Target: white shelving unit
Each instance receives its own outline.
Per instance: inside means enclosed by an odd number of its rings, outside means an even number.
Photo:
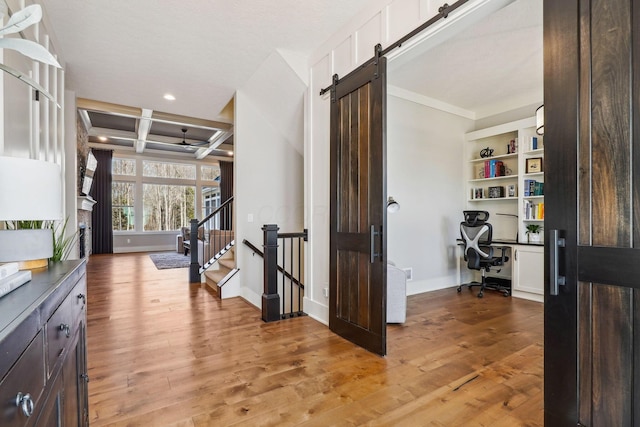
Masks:
[[[543,188],[538,187],[538,193],[542,189],[542,194],[525,195],[525,182],[534,181],[544,184],[544,157],[543,138],[535,133],[535,116],[466,134],[465,155],[463,164],[466,186],[465,200],[467,209],[487,210],[494,230],[493,239],[511,242],[503,244],[509,249],[509,261],[500,273],[492,271],[491,276],[510,277],[512,281],[512,296],[542,302],[544,298],[543,280],[544,254],[543,246],[527,244],[526,226],[530,224],[544,225],[543,210],[539,208],[544,202]],[[483,177],[485,160],[499,160],[505,165],[505,176],[489,178]],[[504,187],[504,197],[489,198],[489,187]],[[540,217],[527,217],[525,209],[526,205],[537,206]],[[480,153],[487,148],[494,151],[492,157],[482,158]],[[528,160],[540,168],[532,173],[527,171]],[[531,149],[531,137],[537,137],[538,149]],[[510,148],[512,139],[517,144],[516,153],[507,152]],[[514,188],[514,194],[509,195],[509,187]],[[483,198],[476,197],[480,188]]]
[[[544,194],[525,195],[525,182],[531,180],[544,184],[544,158],[543,137],[535,134],[535,117],[529,118],[475,131],[466,134],[466,153],[463,168],[466,175],[466,208],[486,210],[490,213],[490,221],[494,226],[494,239],[516,240],[521,243],[527,243],[526,228],[528,224],[543,224]],[[505,168],[505,176],[485,178],[484,172],[486,160],[494,160],[502,162]],[[540,172],[527,173],[527,161],[534,162],[540,166]],[[494,195],[503,193],[503,197],[490,197],[490,187],[502,187],[502,190],[494,190]],[[481,158],[481,152],[486,149],[493,150],[493,156]],[[531,141],[533,137],[537,138],[538,149],[532,149]],[[509,152],[512,146],[511,141],[516,141],[516,153]],[[530,216],[524,209],[529,206]]]

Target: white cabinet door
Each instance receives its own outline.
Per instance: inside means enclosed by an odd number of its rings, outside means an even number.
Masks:
[[[518,245],[514,247],[514,279],[512,283],[514,296],[532,299],[538,301],[542,301],[544,296],[544,248],[541,246]]]

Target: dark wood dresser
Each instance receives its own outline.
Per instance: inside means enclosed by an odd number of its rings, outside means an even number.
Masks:
[[[0,413],[0,426],[88,426],[88,403],[86,349],[86,262],[82,260],[51,264],[48,269],[40,272],[34,271],[31,282],[0,298]]]

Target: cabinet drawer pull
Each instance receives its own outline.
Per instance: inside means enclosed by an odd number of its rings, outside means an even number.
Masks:
[[[81,293],[77,295],[78,300],[79,299],[82,299],[83,304],[86,304],[86,296],[83,294]]]
[[[19,392],[16,397],[16,406],[20,407],[23,413],[26,417],[30,417],[34,411],[34,403],[29,393],[24,394],[21,392]]]
[[[70,336],[70,325],[66,324],[60,324],[59,329],[64,332],[67,338],[71,337]]]

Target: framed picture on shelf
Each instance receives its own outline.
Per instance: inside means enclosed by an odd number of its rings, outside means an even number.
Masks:
[[[544,171],[543,170],[543,166],[542,159],[543,158],[540,157],[536,158],[530,158],[526,159],[526,173],[536,173]]]
[[[516,197],[517,195],[517,188],[516,184],[511,184],[507,186],[507,197]]]
[[[484,197],[484,192],[483,188],[472,188],[471,193],[471,199],[483,199]]]

